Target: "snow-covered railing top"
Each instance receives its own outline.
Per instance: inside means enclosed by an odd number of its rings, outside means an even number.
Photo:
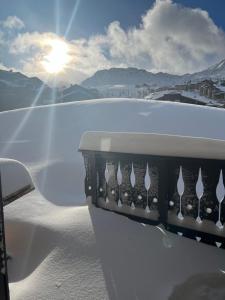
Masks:
[[[23,164],[18,161],[10,159],[6,159],[0,158],[0,169],[2,185],[2,189],[3,205],[9,204],[11,202],[21,197],[34,189],[34,185],[31,177],[27,169]]]
[[[9,159],[0,159],[0,300],[9,300],[10,298],[8,284],[7,264],[6,251],[5,237],[4,220],[4,215],[3,206],[4,206],[35,189],[30,175],[28,171],[24,165],[17,161]]]
[[[194,239],[225,248],[225,175],[225,141],[209,139],[156,134],[111,132],[85,132],[81,139],[79,150],[83,153],[86,171],[85,186],[85,194],[92,199],[92,203],[99,207],[119,213],[141,222],[155,225],[161,223],[168,230]]]
[[[125,132],[108,132],[100,131],[98,132],[90,131],[84,133],[82,136],[79,148],[80,151],[88,150],[91,151],[98,151],[120,153],[138,154],[162,156],[195,158],[208,159],[218,159],[225,160],[225,141],[223,140],[204,138],[173,135],[149,133]]]

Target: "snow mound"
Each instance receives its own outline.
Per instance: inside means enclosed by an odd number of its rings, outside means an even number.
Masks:
[[[34,188],[33,182],[28,170],[27,169],[23,164],[15,160],[9,159],[1,159],[0,157],[0,168],[1,176],[2,188],[2,192],[4,204],[5,205],[10,202],[13,201],[27,193],[33,190]]]

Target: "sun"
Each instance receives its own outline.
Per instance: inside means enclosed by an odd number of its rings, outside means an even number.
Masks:
[[[61,72],[64,71],[68,64],[70,60],[70,58],[68,52],[69,52],[68,45],[64,41],[56,39],[50,39],[47,43],[50,48],[50,52],[46,55],[45,55],[43,59],[42,64],[46,72],[52,74],[56,74]]]

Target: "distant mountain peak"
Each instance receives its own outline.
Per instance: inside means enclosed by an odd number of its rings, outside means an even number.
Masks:
[[[139,69],[134,67],[122,68],[114,68],[99,70],[92,76],[88,78],[82,82],[82,86],[89,87],[95,87],[95,88],[107,86],[124,85],[134,85],[147,84],[153,87],[157,86],[159,87],[170,86],[187,82],[188,81],[196,81],[206,79],[219,79],[217,78],[225,79],[225,58],[223,60],[203,71],[191,74],[178,75],[174,75],[162,72],[154,73],[148,71],[143,69]]]
[[[225,69],[225,59],[223,59],[223,60],[216,64],[210,67],[209,69],[214,70],[218,70]]]
[[[171,84],[175,84],[179,80],[180,76],[176,75],[173,75],[165,73],[157,73],[155,74],[143,69],[139,69],[134,67],[130,67],[128,68],[114,68],[102,70],[98,70],[94,75],[87,79],[82,82],[82,85],[86,87],[94,87],[112,85],[133,85],[142,84],[159,85],[159,86]]]
[[[225,77],[225,59],[224,59],[219,62],[200,72],[198,72],[194,74],[190,74],[190,78],[191,77],[194,79],[224,79]]]

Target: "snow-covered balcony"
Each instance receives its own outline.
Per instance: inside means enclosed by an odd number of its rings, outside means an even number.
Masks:
[[[128,132],[141,132],[198,137],[225,140],[225,111],[221,109],[190,105],[156,101],[120,99],[103,99],[30,108],[0,113],[0,157],[9,157],[22,162],[28,169],[32,176],[36,190],[4,207],[7,252],[13,258],[8,261],[9,284],[11,300],[52,299],[56,300],[117,299],[165,300],[183,299],[183,295],[187,295],[186,299],[201,299],[203,293],[213,295],[214,299],[223,299],[225,294],[225,261],[224,250],[171,233],[160,226],[147,226],[115,213],[97,208],[93,205],[87,206],[84,185],[85,170],[82,155],[78,151],[82,134],[87,131]],[[154,182],[152,177],[150,191]],[[136,183],[138,178],[135,170]],[[122,176],[122,186],[125,181]],[[153,167],[149,163],[149,170]],[[121,171],[123,176],[123,169],[121,164]]]

